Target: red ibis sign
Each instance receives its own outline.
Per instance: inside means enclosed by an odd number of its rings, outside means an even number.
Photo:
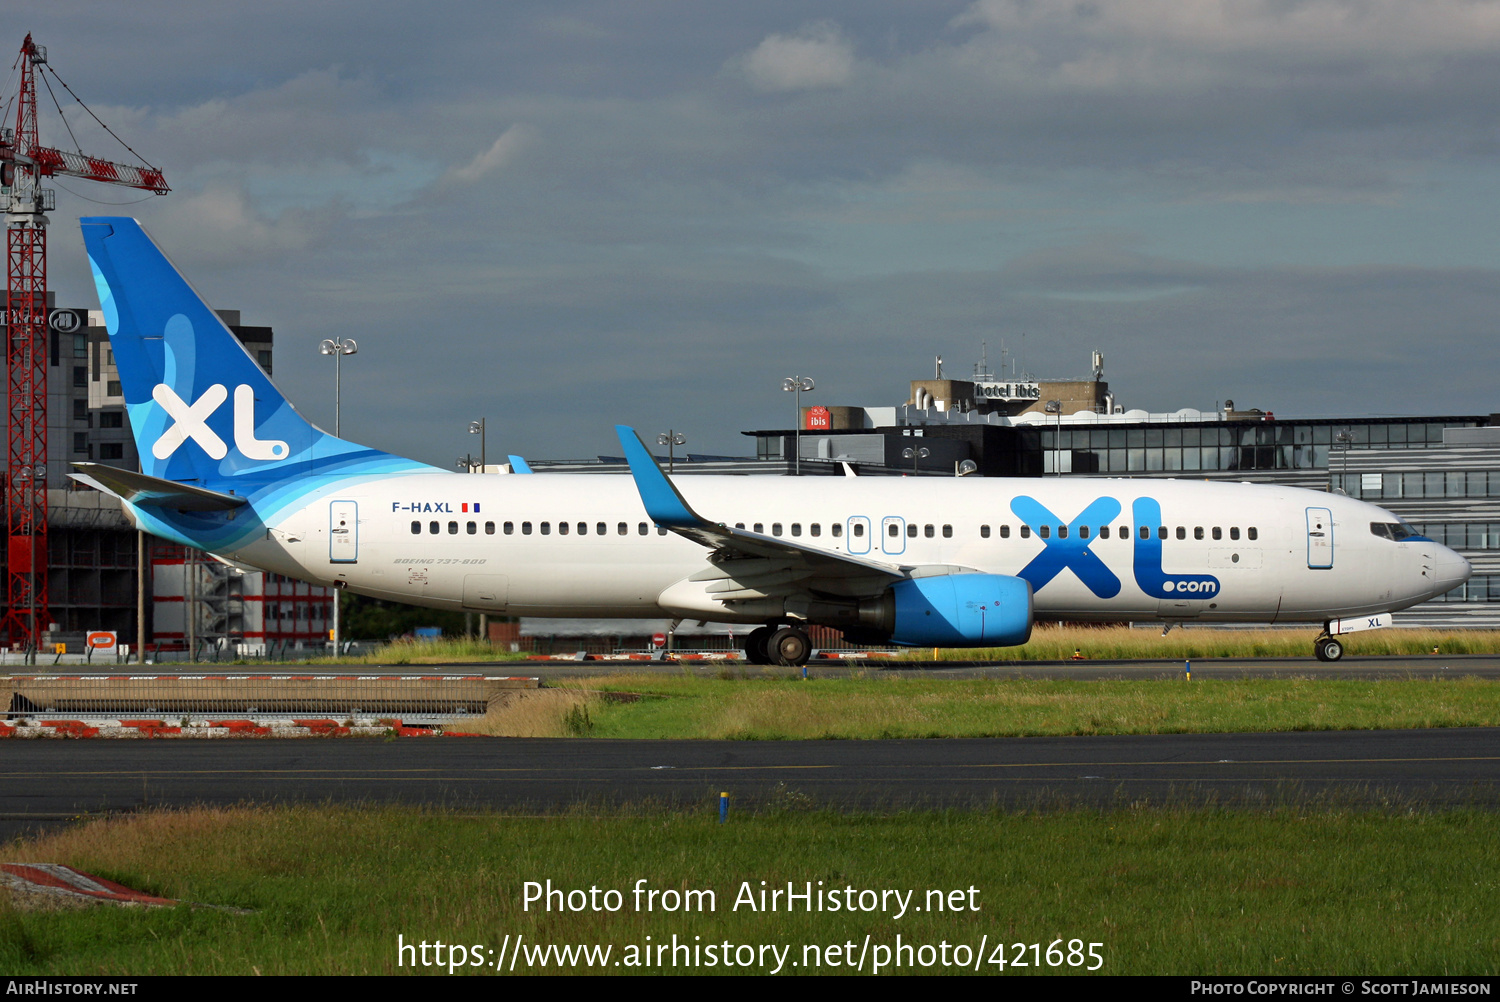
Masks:
[[[831,417],[828,408],[823,406],[812,406],[805,409],[805,430],[831,430]]]
[[[90,649],[99,650],[114,650],[118,645],[117,633],[109,631],[94,631],[86,634],[86,644]]]

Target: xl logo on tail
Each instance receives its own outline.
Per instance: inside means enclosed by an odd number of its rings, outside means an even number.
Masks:
[[[191,438],[210,457],[216,460],[223,459],[228,453],[228,446],[206,423],[227,398],[229,393],[223,384],[213,384],[192,404],[185,403],[168,384],[160,383],[153,388],[152,397],[174,421],[152,446],[152,454],[159,460],[166,460],[185,442]],[[246,384],[240,384],[235,388],[233,430],[235,446],[246,458],[257,460],[277,460],[289,456],[288,443],[280,440],[258,440],[255,436],[254,411],[254,389]]]

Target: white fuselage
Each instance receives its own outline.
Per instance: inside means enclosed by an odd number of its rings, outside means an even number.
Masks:
[[[1401,609],[1439,595],[1468,578],[1468,564],[1450,549],[1420,538],[1397,542],[1371,532],[1371,523],[1397,523],[1395,515],[1348,497],[1283,487],[1189,481],[1109,479],[985,479],[683,476],[675,481],[684,498],[707,519],[898,568],[938,565],[1025,577],[1033,583],[1036,619],[1127,620],[1315,621]],[[708,566],[708,548],[652,525],[630,476],[549,474],[497,476],[414,474],[370,480],[290,509],[259,539],[222,556],[386,600],[518,616],[658,618],[676,616],[726,622],[765,621],[763,611],[743,612],[683,591],[683,581]]]

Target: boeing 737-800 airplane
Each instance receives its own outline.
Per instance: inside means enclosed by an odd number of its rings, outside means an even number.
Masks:
[[[1283,487],[1167,480],[822,478],[800,483],[770,477],[667,477],[631,429],[617,428],[632,477],[548,475],[478,476],[455,474],[335,438],[303,419],[134,220],[86,217],[83,232],[143,468],[141,473],[82,463],[76,478],[118,496],[140,529],[237,563],[371,596],[440,608],[535,616],[674,618],[755,625],[745,651],[757,663],[801,664],[810,654],[807,624],[840,627],[851,640],[919,646],[1012,646],[1028,639],[1034,619],[1322,623],[1315,650],[1326,661],[1341,656],[1341,633],[1389,625],[1392,612],[1440,595],[1469,578],[1469,563],[1376,506],[1343,496]]]

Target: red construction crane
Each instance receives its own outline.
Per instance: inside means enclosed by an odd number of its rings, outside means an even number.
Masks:
[[[0,128],[0,204],[6,213],[7,279],[6,425],[8,447],[4,494],[7,512],[6,610],[0,629],[13,647],[36,650],[48,625],[47,412],[48,315],[46,289],[46,213],[55,208],[54,190],[40,187],[41,178],[64,175],[138,188],[160,194],[170,191],[160,171],[148,165],[134,167],[40,145],[38,131],[37,67],[43,67],[43,86],[48,71],[71,96],[72,91],[47,65],[46,49],[35,44],[28,33],[15,65],[19,79],[14,128]]]

